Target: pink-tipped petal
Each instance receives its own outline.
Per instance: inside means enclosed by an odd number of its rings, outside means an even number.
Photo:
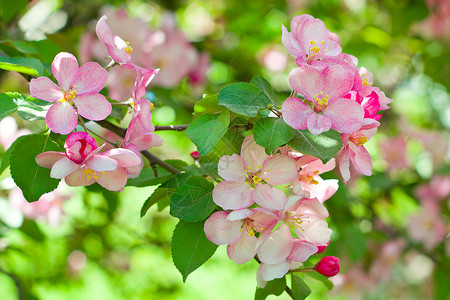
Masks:
[[[288,227],[281,222],[279,228],[270,234],[258,249],[258,257],[263,263],[270,264],[277,264],[283,262],[288,257],[292,250],[294,245],[294,241],[291,233]]]
[[[262,173],[261,177],[266,180],[269,184],[273,185],[277,185],[286,184],[292,181],[297,178],[298,173],[297,168],[293,159],[285,155],[276,155],[265,160],[262,167]]]
[[[308,129],[312,134],[317,135],[321,134],[322,132],[326,132],[330,129],[332,124],[330,118],[323,114],[314,113],[310,113],[308,116],[307,121],[307,125]]]
[[[286,123],[293,128],[302,130],[307,128],[307,121],[308,115],[314,113],[311,107],[304,103],[298,98],[294,97],[290,97],[283,103],[282,110],[283,118]]]
[[[74,87],[77,91],[78,95],[88,94],[93,93],[97,93],[103,89],[106,84],[108,77],[108,72],[97,63],[95,62],[88,62],[80,67],[78,74],[73,83]]]
[[[62,52],[56,55],[52,63],[51,69],[53,74],[55,78],[58,82],[62,89],[68,91],[70,87],[73,83],[74,78],[77,76],[79,67],[77,60],[73,54],[65,52]]]
[[[65,177],[64,181],[65,181],[67,185],[72,186],[88,186],[96,182],[91,178],[90,181],[87,177],[85,172],[85,168],[79,168],[78,170]]]
[[[73,100],[76,106],[79,114],[87,119],[96,121],[103,120],[111,113],[112,109],[111,103],[102,95],[97,93],[91,94],[85,94],[78,97]]]
[[[253,259],[256,253],[256,249],[255,244],[256,246],[257,237],[249,235],[246,231],[243,231],[238,240],[232,244],[227,246],[227,253],[230,259],[231,259],[238,264],[242,264]]]
[[[354,155],[350,155],[350,157],[356,169],[362,174],[367,176],[371,176],[372,172],[372,162],[371,157],[369,153],[365,148],[364,146],[359,146],[358,148],[358,152],[355,152]]]
[[[51,131],[65,135],[70,133],[75,129],[78,122],[78,115],[75,109],[66,101],[62,102],[54,103],[50,108],[47,113],[46,118],[46,123]]]
[[[278,210],[282,209],[287,201],[287,198],[283,191],[278,188],[270,186],[266,184],[258,184],[255,188],[251,193],[251,195],[254,201],[261,206],[267,209],[274,210]]]
[[[227,220],[230,221],[235,221],[244,219],[254,214],[255,214],[255,212],[249,209],[245,208],[244,209],[236,210],[232,211],[227,217]]]
[[[66,157],[57,161],[53,166],[51,170],[50,177],[58,179],[61,179],[76,171],[76,170],[80,168],[80,165],[75,163],[68,158]]]
[[[217,245],[230,244],[236,242],[240,235],[240,230],[242,225],[242,221],[231,221],[227,220],[227,216],[228,216],[230,212],[220,211],[211,215],[206,221],[204,225],[204,230],[207,238],[213,243]]]
[[[163,140],[159,135],[152,133],[148,133],[143,135],[142,135],[132,139],[132,143],[141,151],[147,150],[153,147],[157,147],[162,146],[163,142]]]
[[[141,158],[134,152],[128,149],[116,148],[117,149],[112,149],[107,151],[101,154],[112,159],[116,161],[118,167],[129,167],[139,165],[141,162]]]
[[[61,159],[66,157],[64,153],[62,152],[52,151],[48,151],[37,155],[35,158],[37,164],[42,167],[46,168],[51,169],[55,163]]]
[[[237,154],[233,154],[232,156],[224,155],[219,159],[218,168],[218,174],[224,179],[230,181],[241,182],[245,181],[246,175],[244,171],[244,166],[242,162],[241,157]]]
[[[264,263],[260,264],[259,268],[258,269],[258,273],[260,274],[260,278],[264,281],[270,281],[276,278],[281,278],[288,272],[291,265],[290,261],[285,261],[279,264],[266,264]]]
[[[245,138],[241,147],[241,157],[244,164],[244,168],[252,172],[255,172],[261,168],[264,161],[268,156],[265,152],[265,149],[259,145],[255,142],[252,135]]]
[[[98,179],[95,180],[102,186],[107,189],[111,191],[120,191],[123,189],[127,182],[127,173],[125,168],[118,168],[112,171],[105,171],[105,174],[101,173],[97,173]]]
[[[294,229],[299,238],[308,242],[318,245],[323,245],[327,243],[330,239],[331,234],[332,230],[328,228],[328,223],[321,218],[313,215],[308,215],[308,222],[303,222],[300,227]]]
[[[282,43],[283,45],[292,57],[297,58],[297,57],[301,57],[303,58],[305,54],[302,50],[301,47],[298,42],[291,33],[288,32],[286,27],[282,24]]]
[[[307,242],[302,241],[298,240],[296,240],[295,239],[293,248],[288,258],[288,260],[299,262],[303,262],[307,260],[311,255],[315,254],[318,250],[318,248],[314,245]]]
[[[346,147],[341,152],[339,156],[339,161],[338,159],[339,165],[339,170],[342,177],[345,183],[349,180],[351,176],[350,169],[350,160],[349,149],[350,148]]]
[[[48,78],[46,77],[40,77],[31,80],[30,85],[30,93],[32,97],[42,100],[50,102],[55,102],[63,98],[64,96],[59,87]]]
[[[324,117],[325,115],[331,120],[331,128],[332,128],[343,133],[351,133],[356,131],[362,127],[364,116],[364,109],[357,103],[349,99],[341,98],[333,102],[328,105],[324,111]]]
[[[216,185],[213,191],[213,199],[215,203],[224,209],[230,209],[235,210],[244,208],[248,207],[254,203],[250,194],[251,190],[251,187],[242,182],[223,181]]]
[[[102,154],[97,154],[85,161],[86,166],[90,169],[94,171],[100,172],[105,171],[111,171],[116,169],[118,165],[117,161],[109,157]]]
[[[316,92],[322,91],[330,97],[330,99],[333,99],[342,97],[349,93],[352,87],[353,83],[353,75],[348,69],[343,66],[339,65],[331,65],[321,73],[321,80],[322,88]]]
[[[315,94],[321,91],[322,87],[322,76],[320,71],[313,67],[308,65],[303,65],[299,68],[292,70],[289,76],[289,83],[292,88],[299,93],[305,96],[306,100],[312,100]]]

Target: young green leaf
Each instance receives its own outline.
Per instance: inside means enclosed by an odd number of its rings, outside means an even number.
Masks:
[[[255,85],[266,94],[266,95],[270,100],[272,104],[276,107],[277,105],[281,105],[282,103],[270,84],[265,78],[259,75],[255,75],[251,80],[251,83]]]
[[[218,105],[218,94],[213,94],[215,95],[207,95],[202,99],[195,104],[194,109],[194,113],[197,117],[198,116],[205,114],[210,114],[219,113],[225,108]]]
[[[212,198],[212,193],[214,186],[210,181],[200,176],[193,176],[188,179],[174,191],[170,203],[170,214],[175,217],[179,218],[181,220],[189,222],[197,222],[206,219],[212,212],[216,206]]]
[[[287,143],[293,138],[295,133],[295,129],[286,124],[282,118],[264,118],[259,121],[255,124],[253,128],[254,136],[256,143],[264,147],[268,155],[277,147]]]
[[[270,100],[263,91],[253,84],[242,82],[231,84],[222,89],[219,94],[218,99],[219,105],[222,105],[228,108],[229,110],[239,114],[251,117],[255,117],[260,109],[266,108],[270,104]]]
[[[331,159],[339,152],[343,145],[340,134],[334,130],[330,130],[317,136],[312,134],[307,130],[296,130],[294,137],[288,144],[291,148],[299,152],[317,157],[321,159],[324,163]]]
[[[224,110],[218,115],[213,115],[209,114],[200,116],[191,123],[186,130],[185,134],[197,147],[198,151],[201,155],[205,155],[209,153],[215,146],[226,132],[228,128],[230,121],[230,116],[228,110]]]
[[[307,284],[299,277],[293,274],[291,274],[291,285],[292,293],[294,297],[294,300],[303,300],[307,298],[310,295],[311,291]]]
[[[61,149],[46,136],[42,135],[34,134],[22,137],[15,146],[10,158],[10,169],[12,178],[22,191],[24,196],[27,201],[32,202],[37,201],[42,195],[55,189],[61,180],[50,178],[50,169],[39,167],[35,160],[36,155],[46,151],[61,151]]]
[[[154,190],[151,196],[147,198],[143,205],[141,209],[140,215],[141,217],[142,218],[152,206],[160,201],[164,198],[168,198],[168,188],[159,187],[158,188]]]
[[[215,252],[218,246],[208,240],[204,232],[204,222],[199,222],[193,223],[180,221],[177,225],[173,233],[172,240],[172,257],[174,264],[181,274],[185,283],[187,276],[207,261]]]
[[[17,105],[15,101],[16,98],[20,97],[24,98],[18,93],[11,93],[7,92],[9,93],[0,93],[0,120],[9,115],[17,110]]]
[[[278,296],[282,294],[286,287],[286,279],[284,275],[282,278],[278,278],[268,282],[264,288],[257,288],[256,290],[254,299],[257,300],[262,300],[266,299],[269,295],[274,295]]]
[[[37,77],[43,74],[44,70],[43,63],[42,65],[41,61],[35,58],[19,57],[4,57],[0,56],[0,69],[2,69],[10,71],[14,71],[26,74]]]

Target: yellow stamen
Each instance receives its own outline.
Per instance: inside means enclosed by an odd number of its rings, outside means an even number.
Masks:
[[[126,42],[126,47],[125,45],[124,49],[127,54],[131,54],[133,50],[133,49],[130,45],[129,47],[129,42]]]
[[[96,179],[98,179],[99,178],[96,171],[95,171],[91,169],[87,168],[83,170],[85,171],[84,172],[86,176],[87,180]],[[104,171],[100,172],[104,175],[105,175],[105,172]]]
[[[349,139],[352,143],[358,146],[360,146],[366,143],[368,139],[367,138],[365,135],[361,134],[353,134]]]

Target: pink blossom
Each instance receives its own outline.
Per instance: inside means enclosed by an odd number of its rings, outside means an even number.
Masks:
[[[54,132],[62,134],[67,134],[74,130],[77,124],[79,115],[90,120],[104,120],[111,112],[111,105],[105,97],[98,92],[106,85],[108,75],[107,71],[96,63],[92,62],[87,63],[79,67],[76,59],[71,53],[61,52],[54,59],[52,65],[52,72],[59,84],[59,86],[46,77],[40,77],[36,79],[32,79],[30,83],[30,92],[33,97],[53,103],[46,115],[46,122],[49,128]]]
[[[349,92],[352,85],[352,74],[343,67],[339,65],[333,65],[328,67],[323,70],[318,70],[308,65],[303,66],[295,69],[290,73],[289,82],[292,88],[299,93],[305,95],[305,100],[303,101],[295,97],[290,97],[284,102],[282,107],[283,117],[287,124],[296,129],[308,129],[311,133],[316,135],[327,131],[331,128],[344,133],[350,133],[359,129],[362,125],[364,114],[363,108],[356,102],[342,97]]]
[[[328,31],[322,21],[306,14],[304,14],[293,18],[290,25],[292,32],[288,32],[286,28],[282,24],[282,43],[289,53],[295,58],[298,65],[307,64],[317,61],[325,57],[332,57],[338,55],[341,51],[340,42],[337,35]]]
[[[387,242],[382,245],[381,249],[376,249],[377,253],[376,259],[371,263],[369,274],[379,282],[386,281],[390,280],[391,271],[394,266],[398,261],[406,245],[406,241],[402,238],[398,238]]]
[[[315,269],[317,272],[327,277],[331,277],[336,275],[340,270],[339,264],[339,260],[337,257],[331,256],[326,256],[328,257],[324,257],[316,264]]]
[[[230,156],[226,155],[221,157],[218,165],[219,175],[225,180],[216,185],[213,191],[213,198],[214,202],[223,208],[236,210],[248,207],[255,202],[261,206],[270,209],[281,209],[287,200],[285,194],[278,188],[271,186],[285,184],[296,178],[297,172],[294,162],[290,157],[280,154],[269,156],[266,154],[264,148],[256,144],[252,136],[248,136],[243,142],[240,156],[236,154]]]
[[[450,176],[437,175],[433,176],[428,184],[423,184],[417,187],[415,191],[415,195],[420,199],[421,203],[428,201],[440,202],[450,196]]]
[[[16,122],[14,118],[10,116],[7,116],[1,120],[0,123],[0,145],[1,145],[6,149],[8,149],[17,138],[24,135],[31,134],[31,133],[32,132],[27,129],[18,129],[17,123]]]
[[[407,144],[404,138],[400,135],[396,137],[384,140],[380,145],[382,157],[387,163],[387,169],[391,172],[397,170],[406,169],[410,167],[410,163],[407,158]]]
[[[188,75],[189,77],[190,82],[193,87],[198,87],[203,85],[206,80],[206,72],[209,68],[211,63],[210,61],[211,59],[209,54],[207,53],[202,53],[202,54],[198,56],[198,58],[196,66],[192,69]]]
[[[370,119],[365,119],[367,124],[361,127],[361,129],[356,132],[349,134],[342,134],[343,148],[338,154],[339,170],[344,181],[347,182],[350,178],[350,160],[353,165],[358,171],[360,173],[367,176],[371,176],[372,163],[370,153],[365,149],[364,145],[376,132],[379,125],[377,121]]]

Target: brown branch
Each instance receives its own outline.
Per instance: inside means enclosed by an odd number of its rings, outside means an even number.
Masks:
[[[293,299],[295,299],[295,298],[291,289],[286,285],[285,290],[288,295]]]
[[[113,132],[122,137],[124,137],[126,132],[126,129],[119,127],[113,124],[108,121],[104,120],[100,121],[95,121],[96,123],[109,130]]]
[[[155,126],[155,131],[168,130],[182,131],[187,129],[188,125],[169,125],[167,126]]]

